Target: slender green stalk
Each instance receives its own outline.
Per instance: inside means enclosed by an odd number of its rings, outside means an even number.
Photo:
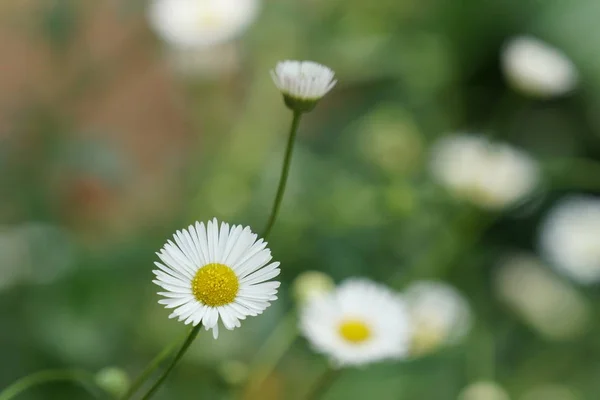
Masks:
[[[43,384],[61,381],[71,381],[79,385],[87,391],[95,398],[99,399],[103,399],[102,392],[97,387],[94,381],[94,376],[88,372],[76,370],[45,370],[29,375],[18,380],[11,385],[0,392],[0,400],[8,400],[13,398],[25,391],[35,386]]]
[[[171,361],[167,368],[165,369],[160,377],[142,398],[142,400],[146,400],[151,398],[152,396],[160,387],[185,353],[198,334],[203,324],[199,324],[192,329],[176,355]]]
[[[317,400],[321,398],[326,394],[329,389],[333,384],[339,377],[341,375],[342,369],[337,368],[335,369],[330,367],[319,377],[317,381],[310,390],[306,397],[306,400]]]
[[[182,336],[164,348],[147,366],[137,378],[133,381],[128,390],[121,398],[121,400],[127,400],[131,398],[137,391],[164,361],[164,360],[170,356],[177,347],[181,344],[184,339],[184,336]],[[187,332],[185,336],[187,339]]]
[[[298,335],[296,324],[296,315],[294,311],[290,311],[278,324],[275,329],[264,342],[263,346],[259,349],[254,357],[255,362],[250,366],[251,375],[248,380],[246,388],[246,393],[252,393],[261,387],[261,385],[270,374],[284,355],[294,342]]]
[[[283,164],[276,196],[272,208],[271,213],[263,233],[262,237],[267,238],[271,231],[276,220],[285,190],[291,162],[295,140],[300,120],[302,113],[298,111],[294,111]]]

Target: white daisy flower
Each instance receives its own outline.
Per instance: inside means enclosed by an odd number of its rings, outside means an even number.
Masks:
[[[206,48],[229,41],[240,35],[256,18],[260,4],[259,0],[152,0],[149,5],[148,14],[149,23],[159,36],[170,45],[177,48],[194,49]]]
[[[570,59],[560,51],[537,39],[532,37],[521,36],[513,39],[506,44],[501,55],[502,68],[509,82],[515,89],[532,96],[543,98],[548,98],[562,95],[573,90],[577,84],[578,74],[575,66]]]
[[[581,284],[590,284],[600,282],[600,198],[581,196],[573,196],[562,200],[551,210],[542,224],[540,232],[540,249],[546,260],[560,272]]]
[[[314,298],[303,307],[300,318],[300,329],[316,351],[328,355],[337,366],[361,365],[386,359],[397,359],[408,355],[410,336],[410,325],[408,313],[404,302],[401,297],[384,286],[365,279],[352,279],[342,283],[334,292]]]
[[[507,144],[492,142],[482,136],[463,134],[458,134],[442,138],[432,148],[431,170],[436,180],[456,196],[467,200],[480,207],[492,210],[497,210],[513,205],[524,198],[534,190],[539,180],[539,169],[537,163],[526,153]]]
[[[333,88],[337,82],[334,78],[335,73],[329,68],[323,65],[310,61],[294,61],[286,60],[278,63],[273,71],[271,69],[271,75],[276,86],[283,94],[287,106],[294,110],[304,112],[309,111],[315,106],[317,101],[319,100]]]
[[[471,327],[471,311],[468,303],[461,293],[451,286],[442,282],[426,281],[417,281],[409,286],[404,293],[412,319],[413,330],[412,347],[413,354],[424,354],[442,345],[455,343],[464,337]]]
[[[166,290],[157,294],[166,297],[158,302],[175,310],[169,317],[195,326],[202,322],[206,330],[213,328],[213,337],[218,338],[218,323],[220,319],[226,329],[231,330],[240,326],[240,320],[260,314],[276,299],[277,289],[281,283],[276,281],[267,281],[280,274],[279,262],[269,263],[272,258],[266,242],[259,238],[247,227],[222,223],[219,229],[217,220],[213,219],[206,224],[197,222],[186,229],[177,232],[173,237],[174,243],[169,240],[157,254],[163,263],[154,262],[159,269],[152,272],[157,276],[154,283]]]

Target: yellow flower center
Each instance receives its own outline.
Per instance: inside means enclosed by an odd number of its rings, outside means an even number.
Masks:
[[[200,302],[209,306],[216,307],[228,304],[234,301],[239,289],[239,281],[234,271],[229,267],[225,265],[217,263],[211,263],[204,266],[197,271],[192,281],[192,291],[196,299]]]
[[[222,25],[222,20],[223,20],[219,14],[215,12],[208,11],[203,13],[202,13],[199,18],[199,22],[203,27],[212,28],[216,28]]]
[[[339,332],[342,337],[346,340],[354,344],[362,343],[367,340],[371,337],[371,332],[368,326],[363,322],[359,320],[353,319],[349,319],[342,322],[339,326]]]

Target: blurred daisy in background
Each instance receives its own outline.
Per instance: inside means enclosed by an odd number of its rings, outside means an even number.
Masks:
[[[547,261],[560,272],[577,282],[583,284],[592,284],[600,281],[600,199],[595,197],[577,196],[571,196],[563,199],[551,209],[541,225],[539,238],[541,252]]]
[[[514,205],[522,200],[534,190],[539,181],[539,172],[537,163],[526,153],[507,144],[493,142],[481,136],[465,134],[457,134],[442,138],[433,145],[431,153],[431,170],[436,180],[454,195],[485,209],[497,210]]]
[[[591,311],[589,305],[576,289],[554,275],[534,256],[520,254],[507,257],[500,265],[494,280],[494,289],[499,298],[527,323],[541,335],[552,340],[566,340],[578,337],[586,331],[590,324]]]
[[[411,349],[412,355],[421,355],[432,351],[444,345],[455,343],[464,337],[471,327],[471,313],[469,305],[465,298],[453,287],[442,282],[426,281],[417,281],[409,286],[405,291],[405,295],[412,321],[413,331]]]
[[[317,271],[305,271],[298,276],[294,281],[292,287],[294,297],[298,304],[304,304],[314,299],[332,292],[335,288],[335,284],[332,278],[327,274]]]
[[[384,286],[365,279],[351,279],[342,283],[331,293],[314,299],[302,308],[300,318],[300,330],[315,350],[328,356],[336,366],[356,366],[389,359],[400,359],[407,356],[410,343],[410,318],[404,301],[400,296]]]
[[[148,19],[152,28],[161,39],[169,46],[168,53],[170,60],[179,71],[189,75],[195,72],[221,72],[232,68],[238,63],[238,54],[236,49],[228,44],[245,32],[256,19],[260,8],[260,0],[152,0],[149,5],[148,12]]]
[[[510,398],[506,391],[497,383],[489,381],[480,381],[469,385],[462,390],[458,397],[458,400],[510,400]]]
[[[526,36],[521,36],[512,39],[504,46],[501,56],[502,69],[507,79],[514,89],[527,95],[542,98],[549,98],[562,95],[571,91],[575,88],[578,80],[578,74],[575,66],[570,59],[559,50],[535,38]]]
[[[169,316],[195,326],[202,322],[206,330],[213,329],[213,337],[218,338],[218,325],[219,319],[228,330],[241,326],[240,320],[260,314],[275,300],[280,281],[268,281],[280,274],[279,262],[270,262],[272,258],[266,242],[259,238],[247,227],[222,223],[219,229],[217,220],[213,219],[205,225],[197,222],[186,230],[179,231],[173,236],[174,243],[169,240],[157,254],[163,263],[154,262],[159,269],[153,271],[156,277],[154,283],[167,291],[158,293],[164,297],[159,303],[176,310]]]

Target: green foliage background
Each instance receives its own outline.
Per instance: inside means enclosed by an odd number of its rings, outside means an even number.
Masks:
[[[275,258],[283,264],[281,298],[262,316],[246,321],[240,330],[223,333],[217,342],[203,333],[156,399],[297,399],[326,367],[324,358],[312,353],[303,339],[296,340],[258,395],[243,395],[243,388],[231,383],[231,360],[254,367],[256,350],[294,306],[289,285],[304,270],[322,270],[338,281],[351,276],[366,276],[400,289],[415,279],[445,279],[463,292],[474,309],[475,327],[463,344],[414,361],[381,364],[345,372],[326,399],[454,400],[465,385],[475,380],[496,380],[517,400],[536,385],[552,383],[569,385],[579,399],[597,399],[600,388],[600,328],[595,317],[588,331],[566,341],[550,341],[531,328],[497,298],[491,285],[500,258],[514,251],[535,252],[538,222],[555,200],[571,192],[597,193],[600,189],[600,121],[597,115],[600,98],[600,4],[595,0],[559,1],[327,0],[281,0],[265,2],[259,20],[237,44],[242,69],[211,80],[181,78],[162,68],[168,84],[166,103],[176,103],[177,114],[185,123],[185,139],[165,129],[163,137],[181,144],[139,165],[130,148],[143,148],[150,138],[122,127],[81,123],[75,111],[88,92],[110,86],[124,70],[144,72],[145,65],[123,52],[81,62],[78,68],[62,71],[69,79],[45,82],[63,102],[39,95],[13,98],[0,104],[4,124],[0,142],[0,216],[6,235],[37,225],[54,229],[38,237],[28,233],[16,242],[2,241],[0,272],[5,278],[21,267],[14,246],[25,246],[31,272],[0,291],[0,388],[38,369],[76,366],[93,371],[116,365],[134,376],[160,349],[184,331],[157,302],[151,271],[156,252],[173,232],[197,219],[217,218],[262,229],[275,191],[290,116],[270,80],[268,71],[280,59],[314,59],[335,69],[340,83],[302,123],[282,212],[269,243]],[[485,214],[454,201],[432,182],[427,166],[429,144],[437,137],[451,131],[482,132],[525,148],[547,167],[543,189],[519,209],[497,215]],[[162,46],[144,25],[144,4],[140,1],[82,2],[57,0],[26,3],[34,12],[0,7],[1,35],[23,35],[50,54],[55,67],[68,66],[73,54],[86,53],[83,32],[94,14],[109,11],[118,26],[139,26],[129,47],[148,51],[153,64],[164,65]],[[525,98],[508,88],[498,65],[503,42],[518,34],[532,34],[561,48],[576,63],[581,75],[580,88],[572,95],[556,100],[538,101]],[[107,225],[96,207],[113,209],[146,167],[150,177],[163,168],[168,169],[156,187],[131,200],[133,210],[153,198],[160,198],[159,212],[150,212]],[[53,384],[25,393],[23,400],[84,398],[85,393],[69,384]],[[577,287],[597,316],[600,292],[594,287]],[[141,99],[116,105],[123,114],[145,105]],[[103,130],[114,129],[123,140],[104,140]],[[74,204],[65,195],[76,181]],[[97,130],[92,140],[77,133]],[[10,59],[10,45],[0,49]]]

